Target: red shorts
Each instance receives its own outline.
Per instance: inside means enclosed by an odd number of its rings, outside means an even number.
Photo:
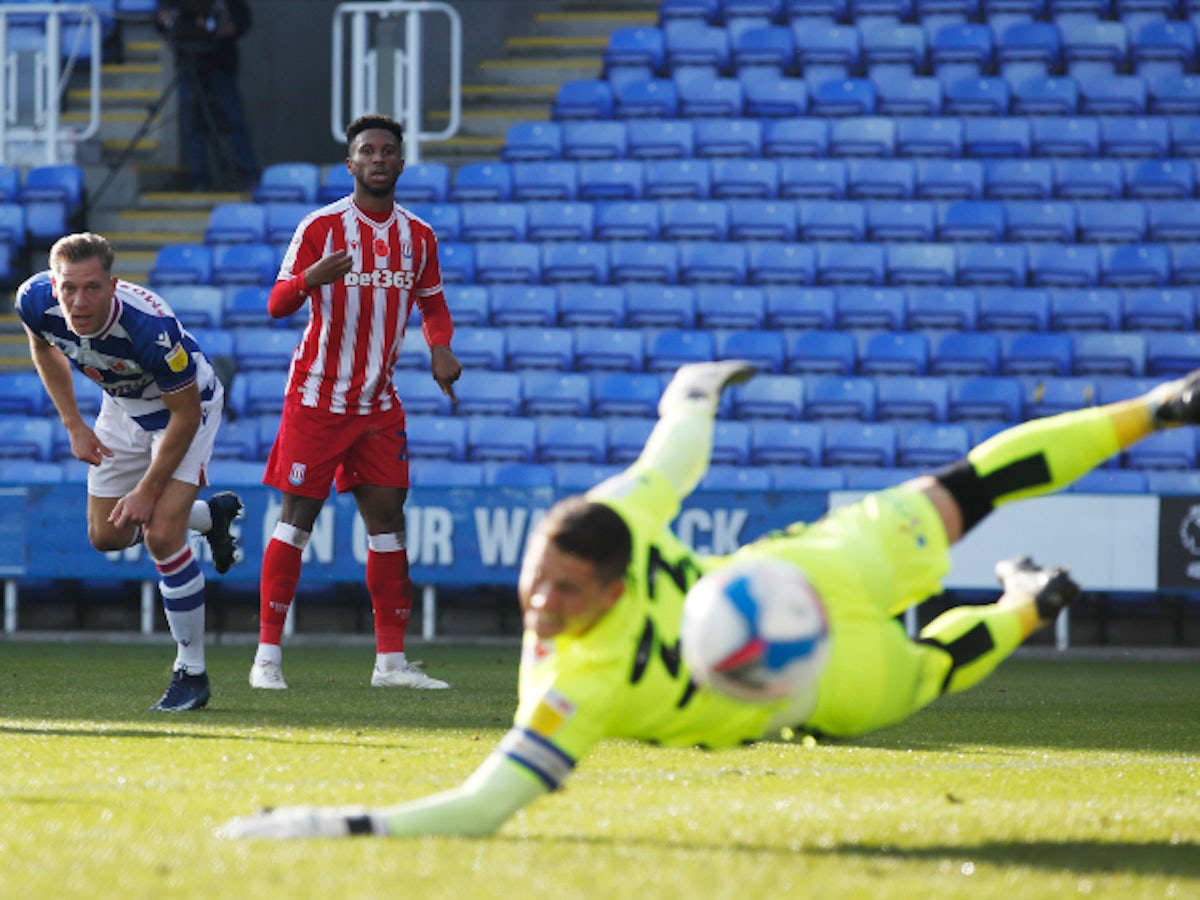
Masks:
[[[366,414],[337,414],[307,407],[289,400],[285,402],[278,432],[267,462],[263,483],[285,492],[316,499],[326,499],[334,479],[339,493],[347,492],[362,484],[404,488],[410,487],[405,413],[399,405],[389,411]]]

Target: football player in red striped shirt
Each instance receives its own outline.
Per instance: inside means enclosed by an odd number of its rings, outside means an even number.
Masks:
[[[368,534],[366,581],[374,612],[377,654],[371,685],[442,689],[449,685],[424,673],[405,654],[405,634],[413,599],[406,552],[404,507],[409,481],[405,416],[392,377],[413,304],[420,309],[423,336],[431,349],[431,375],[451,401],[462,368],[450,347],[453,325],[443,294],[436,238],[431,226],[394,202],[394,187],[403,169],[403,126],[387,116],[367,114],[349,125],[347,168],[354,178],[354,193],[311,213],[298,225],[269,298],[268,309],[273,318],[289,317],[308,302],[310,318],[292,359],[280,426],[262,481],[283,491],[280,517],[264,553],[261,576],[260,640],[249,682],[255,688],[286,689],[280,666],[282,630],[300,577],[302,555],[331,487],[353,493]]]

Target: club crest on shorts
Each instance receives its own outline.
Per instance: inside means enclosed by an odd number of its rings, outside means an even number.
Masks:
[[[292,464],[288,480],[290,484],[297,486],[303,484],[306,474],[306,464],[297,462]]]

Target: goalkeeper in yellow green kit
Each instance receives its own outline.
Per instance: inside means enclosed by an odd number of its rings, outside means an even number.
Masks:
[[[773,736],[786,726],[844,738],[897,723],[939,697],[974,685],[1075,599],[1080,589],[1062,569],[1043,569],[1024,558],[996,566],[1004,591],[996,604],[951,608],[910,639],[894,616],[939,591],[950,566],[948,548],[998,505],[1060,490],[1116,453],[1159,429],[1200,422],[1200,370],[1135,399],[1031,421],[997,434],[951,466],[866,497],[819,520],[762,538],[725,557],[698,556],[677,539],[668,527],[707,469],[717,402],[724,387],[752,376],[750,366],[734,361],[685,366],[678,371],[660,401],[658,422],[638,460],[627,471],[551,508],[528,543],[518,586],[525,627],[519,682],[519,703],[511,730],[461,787],[397,806],[370,808],[286,807],[232,820],[220,832],[223,836],[272,838],[491,834],[520,808],[559,787],[585,753],[604,738],[632,738],[675,746],[724,747]],[[766,556],[794,562],[828,618],[829,655],[816,680],[782,700],[764,704],[737,701],[694,683],[680,655],[680,623],[686,592],[707,572],[737,562]]]

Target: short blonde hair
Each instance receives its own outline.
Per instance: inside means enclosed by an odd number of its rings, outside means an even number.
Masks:
[[[78,262],[93,258],[99,259],[106,273],[111,273],[115,259],[115,252],[106,238],[99,234],[84,232],[64,236],[54,243],[49,252],[49,261],[51,269],[56,269],[61,263]]]

